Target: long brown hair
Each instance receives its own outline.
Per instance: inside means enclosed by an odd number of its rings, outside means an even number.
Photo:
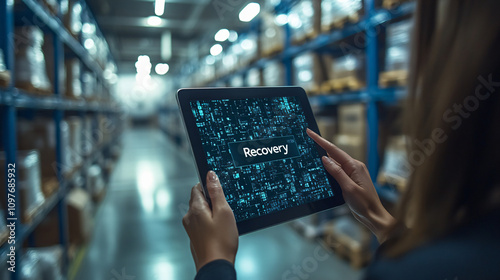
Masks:
[[[493,207],[490,198],[498,188],[500,180],[500,24],[500,1],[496,0],[421,0],[417,4],[410,75],[409,92],[406,116],[409,139],[409,161],[414,169],[410,177],[408,189],[402,196],[396,216],[398,224],[391,229],[392,236],[398,236],[386,245],[386,253],[390,256],[400,255],[424,243],[448,234],[455,229],[488,213]],[[410,229],[400,232],[401,225],[405,225]]]

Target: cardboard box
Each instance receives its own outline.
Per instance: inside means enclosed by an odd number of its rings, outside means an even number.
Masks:
[[[336,133],[337,126],[336,123],[336,119],[332,117],[319,116],[321,117],[316,117],[317,124],[320,132],[323,138],[328,139],[332,139]]]
[[[406,146],[406,140],[405,136],[402,135],[398,136],[394,136],[389,139],[384,155],[384,160],[377,179],[377,182],[384,185],[387,184],[396,186],[398,190],[402,192],[406,189],[408,179],[410,176],[413,168],[408,161]]]
[[[318,35],[320,31],[321,27],[321,0],[303,0],[296,4],[292,7],[288,16],[288,23],[291,29],[292,41],[295,43],[302,43],[304,40],[312,38]]]
[[[342,105],[338,107],[338,130],[339,134],[353,135],[358,136],[365,138],[367,134],[366,106],[363,104],[349,104],[347,105]]]
[[[262,79],[261,70],[257,68],[253,68],[249,70],[247,74],[247,85],[248,87],[252,87],[261,86],[262,84]]]
[[[44,35],[42,30],[36,26],[23,26],[15,28],[15,36],[14,36],[16,48],[15,49],[15,65],[14,69],[15,73],[15,86],[28,92],[35,94],[42,94],[47,95],[52,93],[52,86],[47,75],[46,62],[45,54],[42,49],[44,42]]]
[[[333,143],[348,154],[353,158],[362,162],[366,162],[366,156],[367,152],[366,145],[366,138],[361,136],[355,135],[342,134],[338,134],[333,137]]]
[[[67,158],[69,165],[74,167],[79,165],[83,161],[82,140],[82,122],[81,118],[77,117],[69,117],[66,121],[68,125],[69,133],[69,142],[64,152]]]
[[[263,85],[266,86],[284,86],[285,84],[285,74],[284,67],[281,61],[278,61],[274,60],[276,61],[271,61],[268,63],[266,65],[263,69]]]
[[[85,190],[81,189],[73,189],[67,196],[66,201],[68,209],[68,218],[70,242],[74,244],[82,244],[87,243],[91,235],[93,227],[92,212],[93,208],[93,204],[90,196]]]
[[[285,41],[285,29],[281,26],[277,26],[275,19],[275,15],[265,12],[261,14],[262,23],[261,36],[260,40],[261,44],[261,48],[263,56],[270,56],[279,53],[283,50]]]
[[[31,150],[27,151],[18,151],[16,160],[15,173],[16,187],[19,193],[19,197],[16,199],[21,207],[20,210],[23,222],[27,223],[31,222],[32,218],[37,214],[40,208],[45,201],[45,198],[41,190],[40,161],[39,153],[35,150]],[[5,153],[1,152],[0,155],[0,170],[7,170]],[[6,186],[0,190],[0,197],[3,203],[7,201],[7,191]],[[0,182],[7,182],[7,180],[5,172],[0,172]]]
[[[78,99],[76,100],[82,99],[82,87],[80,78],[80,74],[81,68],[80,61],[77,59],[70,59],[65,61],[66,77],[65,96],[72,99]]]
[[[325,79],[325,70],[320,58],[319,55],[313,52],[308,52],[298,56],[294,58],[293,63],[293,73],[294,79],[293,83],[304,88],[308,93],[315,93],[319,92],[321,85]]]

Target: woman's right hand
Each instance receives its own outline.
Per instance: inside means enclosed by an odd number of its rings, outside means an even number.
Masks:
[[[386,230],[390,225],[394,223],[394,219],[383,206],[379,198],[371,179],[368,171],[364,163],[354,159],[336,146],[323,138],[311,130],[307,128],[307,134],[328,153],[328,157],[324,156],[322,160],[326,170],[335,178],[341,187],[343,196],[351,211],[358,221],[359,221],[367,227],[376,235],[379,242],[384,242],[386,238]]]

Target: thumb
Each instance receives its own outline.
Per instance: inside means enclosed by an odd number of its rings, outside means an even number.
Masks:
[[[215,172],[210,170],[207,174],[207,188],[212,205],[212,208],[215,209],[219,208],[228,204],[225,198],[224,193],[219,180]]]

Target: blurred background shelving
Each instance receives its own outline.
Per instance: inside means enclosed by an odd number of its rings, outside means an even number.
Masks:
[[[122,109],[114,99],[113,86],[117,79],[116,66],[107,44],[93,16],[82,1],[1,1],[0,6],[0,38],[2,83],[0,88],[1,126],[2,130],[0,141],[2,148],[0,163],[2,167],[2,182],[6,182],[8,163],[15,163],[17,184],[14,192],[16,204],[15,211],[4,211],[7,206],[7,188],[2,188],[2,224],[7,217],[16,219],[15,232],[0,231],[16,237],[8,242],[2,238],[0,254],[4,267],[11,258],[12,252],[11,246],[15,246],[15,272],[11,273],[2,267],[0,279],[29,279],[42,276],[41,268],[51,271],[55,280],[67,273],[69,264],[86,239],[75,240],[75,232],[91,230],[78,216],[81,208],[97,206],[106,191],[105,184],[120,153],[120,135],[126,119]],[[50,222],[50,233],[41,229],[46,222]],[[80,197],[78,204],[70,199],[76,196]]]
[[[14,216],[18,220],[16,231],[16,273],[1,274],[5,269],[0,264],[0,279],[32,279],[39,272],[34,264],[41,260],[63,279],[87,279],[88,268],[100,262],[81,261],[100,239],[91,239],[92,233],[110,229],[96,216],[110,185],[120,185],[129,180],[150,191],[155,180],[168,185],[179,180],[183,184],[197,176],[190,174],[182,181],[176,177],[192,170],[190,150],[175,97],[178,88],[197,87],[299,86],[306,90],[322,135],[357,159],[366,163],[379,195],[389,210],[396,205],[412,168],[405,151],[405,140],[401,115],[407,89],[410,39],[415,2],[402,0],[259,0],[254,1],[154,0],[2,0],[0,5],[0,164],[3,169],[0,180],[6,181],[8,163],[16,163],[19,181],[15,194],[18,199]],[[367,263],[378,245],[373,236],[355,220],[346,208],[342,207],[294,221],[288,224],[308,245],[319,244],[337,256],[346,280],[352,279]],[[158,149],[157,145],[170,146],[186,160],[178,166],[188,165],[172,177],[163,165],[171,167],[172,156],[153,161],[159,166],[147,165],[138,150],[154,159],[155,152],[136,147],[134,140]],[[3,222],[7,216],[6,190],[0,189],[1,214],[0,221],[0,259],[5,265],[10,247],[4,237],[10,233]],[[121,207],[128,204],[117,199],[126,191],[122,191],[103,204]],[[165,200],[175,200],[184,197],[184,192],[170,190]],[[134,167],[144,173],[142,178],[128,178]],[[142,199],[146,190],[140,190],[132,196]],[[166,141],[160,140],[152,131],[160,131]],[[123,149],[122,133],[129,146]],[[122,148],[128,157],[121,160]],[[125,232],[119,240],[128,240]],[[157,205],[158,196],[150,199]],[[141,184],[145,173],[149,179]],[[123,164],[118,173],[114,167]],[[276,229],[281,237],[283,228]],[[183,202],[175,201],[181,209]]]

